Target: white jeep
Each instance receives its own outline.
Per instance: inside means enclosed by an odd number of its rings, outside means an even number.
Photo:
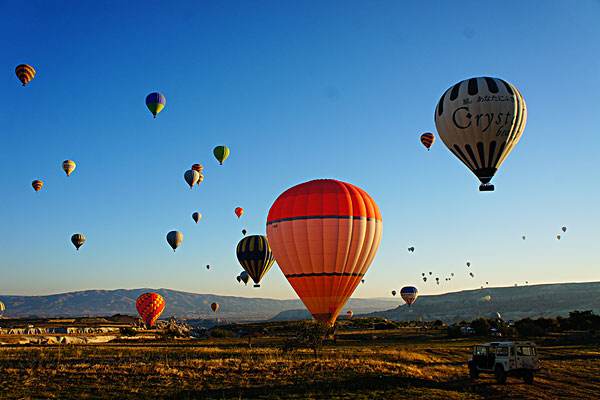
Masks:
[[[473,353],[468,362],[469,373],[470,377],[474,379],[478,377],[480,373],[494,373],[497,382],[502,384],[506,382],[507,376],[516,376],[520,377],[528,384],[533,383],[535,371],[539,370],[539,362],[535,343],[527,341],[519,341],[517,342],[494,342],[476,345],[473,350]]]

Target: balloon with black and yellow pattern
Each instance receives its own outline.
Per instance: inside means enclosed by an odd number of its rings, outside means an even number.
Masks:
[[[273,254],[267,240],[266,236],[258,235],[251,235],[246,237],[245,237],[238,243],[236,251],[238,261],[254,282],[254,287],[260,287],[260,281],[269,270],[275,261]]]
[[[35,77],[36,71],[31,65],[25,64],[20,64],[15,68],[15,72],[18,78],[21,82],[23,86],[25,86]]]
[[[478,77],[461,81],[445,91],[438,103],[434,115],[437,130],[442,140],[451,152],[474,173],[481,183],[479,191],[493,191],[495,187],[489,183],[497,171],[519,141],[525,128],[527,117],[527,107],[522,95],[515,86],[501,79],[488,77]]]

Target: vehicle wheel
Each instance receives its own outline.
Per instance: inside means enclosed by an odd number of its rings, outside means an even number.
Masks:
[[[477,379],[479,376],[479,372],[476,366],[472,364],[470,364],[468,365],[469,369],[469,375],[471,379]]]
[[[533,384],[534,380],[534,373],[531,371],[526,371],[523,376],[523,379],[526,384]]]
[[[501,365],[496,365],[495,370],[495,378],[497,382],[497,383],[502,384],[506,383],[506,379],[507,379],[506,373]]]

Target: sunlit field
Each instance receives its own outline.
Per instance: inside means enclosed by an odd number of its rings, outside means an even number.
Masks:
[[[466,363],[472,345],[489,339],[447,339],[442,331],[422,333],[407,329],[389,330],[341,331],[335,343],[327,342],[316,359],[311,349],[284,349],[285,337],[277,335],[254,338],[250,349],[246,338],[182,340],[151,340],[140,343],[110,343],[101,345],[7,346],[0,348],[2,398],[120,398],[125,399],[154,398],[204,398],[227,399],[260,398],[264,399],[295,398],[365,399],[380,398],[465,399],[501,398],[562,399],[568,398],[589,399],[596,398],[600,389],[600,348],[597,344],[547,345],[539,347],[543,370],[537,375],[533,385],[527,385],[519,378],[509,378],[505,385],[496,384],[492,376],[483,375],[474,381],[469,379]]]

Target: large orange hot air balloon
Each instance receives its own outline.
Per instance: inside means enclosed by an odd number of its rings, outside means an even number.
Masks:
[[[314,318],[332,325],[345,304],[363,278],[377,251],[382,236],[382,218],[378,207],[373,200],[365,191],[351,184],[335,180],[327,179],[307,182],[290,188],[276,199],[269,212],[267,220],[267,236],[274,256],[283,273]]]
[[[240,207],[236,207],[234,211],[237,217],[239,218],[243,215],[244,211],[244,209]]]
[[[162,313],[164,309],[166,304],[164,298],[160,294],[153,292],[147,292],[149,293],[144,293],[137,298],[136,303],[136,307],[139,314],[142,318],[148,327],[152,327],[155,323]]]

